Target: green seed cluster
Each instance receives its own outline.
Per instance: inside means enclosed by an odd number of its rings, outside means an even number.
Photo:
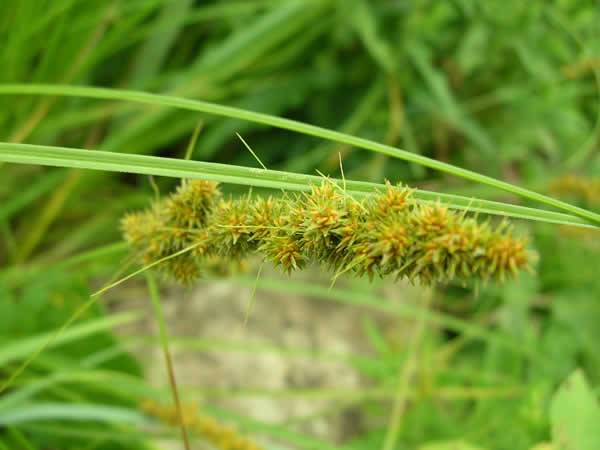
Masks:
[[[216,183],[204,181],[184,181],[177,191],[165,199],[157,202],[147,211],[127,215],[122,222],[125,238],[147,265],[186,249],[190,250],[158,265],[162,271],[181,282],[190,282],[200,277],[203,272],[221,267],[228,263],[239,264],[250,255],[257,253],[287,273],[301,269],[311,262],[320,263],[337,274],[350,273],[360,276],[387,276],[428,283],[475,279],[504,279],[530,267],[532,257],[523,240],[514,237],[507,222],[495,226],[449,210],[439,204],[424,204],[415,200],[410,188],[387,185],[383,191],[358,200],[348,195],[338,186],[326,180],[313,188],[307,193],[286,195],[279,198],[246,196],[236,199],[222,197]]]

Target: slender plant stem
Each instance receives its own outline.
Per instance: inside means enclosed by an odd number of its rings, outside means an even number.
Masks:
[[[427,297],[420,314],[412,336],[411,343],[406,361],[400,372],[398,384],[385,438],[383,443],[382,450],[394,450],[400,432],[402,419],[404,415],[410,395],[409,391],[411,382],[418,366],[419,351],[424,335],[426,315],[432,296],[432,289],[427,289],[424,294]]]
[[[146,272],[146,278],[154,311],[155,318],[159,326],[160,339],[168,375],[169,382],[181,429],[185,450],[191,450],[190,442],[188,433],[184,419],[173,365],[171,353],[169,347],[169,342],[167,330],[159,292],[154,278],[150,272]]]

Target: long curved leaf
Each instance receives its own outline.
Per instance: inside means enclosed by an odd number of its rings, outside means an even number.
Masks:
[[[143,174],[184,178],[196,178],[252,186],[300,191],[306,191],[313,185],[322,182],[322,178],[317,176],[231,165],[140,155],[25,144],[0,143],[0,161],[19,163]],[[508,204],[465,197],[418,190],[415,195],[417,199],[428,202],[439,202],[456,209],[537,221],[587,227],[595,227],[585,220],[572,215]],[[341,186],[345,186],[348,193],[358,196],[366,195],[384,187],[380,184],[354,181],[331,180]]]
[[[160,106],[167,106],[249,121],[314,136],[387,155],[466,179],[497,188],[556,208],[593,222],[600,223],[600,214],[592,212],[519,186],[423,156],[380,143],[293,120],[222,105],[213,103],[165,95],[152,94],[144,92],[83,86],[36,84],[0,84],[0,94],[24,94],[70,96],[136,102]]]

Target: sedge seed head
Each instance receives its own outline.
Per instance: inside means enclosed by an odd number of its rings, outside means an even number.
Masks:
[[[411,217],[413,224],[415,235],[420,238],[436,237],[444,233],[450,225],[450,220],[454,217],[449,212],[447,208],[439,205],[420,205],[414,212]]]
[[[175,193],[170,195],[164,202],[160,208],[165,215],[167,223],[184,228],[193,228],[203,226],[210,211],[220,196],[217,183],[201,180],[191,180],[182,182]]]
[[[191,254],[197,258],[202,259],[208,258],[216,252],[212,244],[211,240],[211,236],[208,228],[201,228],[194,234],[190,241],[192,247]]]
[[[253,247],[252,207],[249,198],[245,197],[234,201],[233,199],[222,200],[217,204],[211,217],[210,238],[212,240],[213,246],[220,255],[238,259],[245,258],[247,254]]]
[[[386,187],[384,191],[374,196],[369,209],[378,217],[385,217],[391,214],[397,214],[405,211],[410,207],[413,202],[412,198],[413,190],[400,185],[394,186],[388,181],[386,181]]]
[[[507,277],[511,276],[516,276],[519,270],[526,269],[529,267],[531,260],[524,241],[508,236],[500,236],[492,239],[487,249],[486,254],[487,263],[485,271],[485,275],[503,280]]]
[[[121,221],[121,229],[125,239],[132,247],[137,248],[145,246],[152,237],[154,233],[161,228],[163,224],[159,217],[152,211],[144,211],[142,212],[129,213],[125,215]]]
[[[275,232],[277,220],[281,220],[283,214],[282,203],[269,196],[270,197],[260,197],[250,204],[250,208],[251,209],[249,222],[251,226],[252,236],[255,241],[260,242]]]
[[[177,427],[184,425],[189,429],[196,433],[213,446],[220,450],[261,450],[261,447],[249,439],[243,436],[234,428],[221,423],[215,419],[209,416],[200,413],[195,404],[181,404],[180,407],[162,405],[153,400],[145,400],[140,406],[143,412],[151,416],[155,417],[162,422],[173,427]]]
[[[408,252],[410,244],[410,239],[407,228],[401,223],[391,221],[391,223],[383,223],[373,234],[373,240],[370,249],[370,256],[380,258],[380,265],[385,266],[391,263],[396,267],[402,265],[403,259]]]
[[[288,274],[296,270],[302,269],[306,265],[307,259],[304,253],[300,242],[289,234],[284,234],[277,236],[272,236],[261,245],[259,249],[265,256],[268,260]]]
[[[201,270],[197,260],[188,253],[184,254],[178,255],[165,261],[158,265],[158,269],[169,278],[184,285],[188,285],[199,279],[201,275]]]
[[[298,208],[303,212],[304,219],[301,223],[303,248],[317,260],[327,260],[331,253],[336,248],[348,214],[345,199],[331,183],[324,182],[321,186],[313,186],[311,192],[305,195]]]
[[[190,252],[166,261],[158,268],[176,280],[188,283],[198,278],[201,272],[210,272],[214,266],[226,274],[227,261],[239,264],[252,252],[258,252],[285,272],[301,269],[311,260],[325,265],[339,273],[351,272],[359,276],[392,275],[426,283],[444,282],[452,279],[491,278],[503,279],[531,266],[532,256],[523,240],[514,238],[509,225],[503,224],[495,228],[464,215],[455,213],[440,205],[420,204],[411,198],[411,189],[387,185],[386,190],[361,200],[350,199],[331,183],[326,181],[305,194],[288,194],[281,197],[222,199],[216,185],[204,182],[187,182],[165,201],[156,202],[149,211],[127,215],[121,223],[125,239],[147,264],[193,246]]]

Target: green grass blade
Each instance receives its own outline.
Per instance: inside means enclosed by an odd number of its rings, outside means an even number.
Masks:
[[[190,442],[188,430],[184,418],[173,365],[172,356],[169,346],[169,340],[166,323],[159,291],[158,287],[153,277],[150,273],[146,273],[146,277],[149,291],[154,311],[155,318],[159,327],[160,340],[168,376],[171,392],[176,409],[178,419],[182,434],[185,450],[191,450]]]
[[[125,242],[118,242],[103,246],[68,257],[60,261],[52,261],[53,268],[66,270],[76,266],[80,270],[89,264],[101,262],[109,259],[120,257],[127,253],[129,249]],[[36,261],[37,262],[24,265],[14,265],[0,270],[0,282],[6,287],[14,288],[26,282],[32,278],[47,270],[47,263]]]
[[[23,424],[18,427],[25,432],[29,432],[44,436],[48,436],[55,439],[58,437],[62,438],[69,442],[75,439],[91,441],[101,441],[105,443],[119,443],[125,448],[140,448],[130,446],[141,441],[146,441],[150,436],[154,436],[158,434],[157,432],[144,429],[139,429],[133,425],[124,426],[123,424],[115,425],[114,428],[118,427],[118,431],[99,422],[95,427],[88,423],[85,427],[74,427],[69,423],[36,423],[32,422]],[[141,447],[147,450],[153,449],[151,447]],[[164,436],[163,432],[160,436]]]
[[[556,208],[600,224],[600,214],[589,211],[533,191],[462,168],[380,143],[297,121],[207,102],[171,96],[124,90],[81,86],[34,84],[0,84],[0,94],[25,94],[67,96],[139,102],[153,105],[173,107],[254,122],[342,143],[404,160],[459,177],[497,188]]]
[[[258,283],[258,289],[289,294],[291,293],[332,302],[360,307],[382,312],[400,318],[414,319],[423,314],[427,322],[450,329],[472,338],[476,338],[485,342],[497,345],[527,357],[539,363],[544,363],[533,349],[523,347],[516,339],[501,333],[491,331],[480,325],[432,310],[423,311],[422,307],[402,303],[394,304],[383,301],[380,297],[355,290],[344,288],[328,288],[314,284],[307,284],[295,282],[288,280],[283,281],[272,278],[262,278]],[[232,280],[247,287],[252,287],[252,283],[256,283],[253,277],[243,276],[237,276]]]
[[[132,173],[183,178],[198,178],[222,182],[267,188],[306,191],[312,185],[322,183],[322,177],[302,174],[213,163],[151,156],[34,145],[10,143],[0,143],[0,161],[19,163]],[[418,190],[415,196],[418,200],[432,202],[438,201],[454,209],[560,224],[577,226],[592,227],[587,221],[572,215],[497,202]],[[381,184],[345,180],[348,193],[359,196],[368,194],[382,188]],[[342,180],[332,180],[342,186]]]
[[[0,206],[0,222],[9,219],[14,216],[20,211],[57,186],[64,177],[64,173],[58,171],[51,174],[41,176],[33,183],[18,193],[16,192]]]
[[[17,360],[23,360],[39,349],[43,345],[47,343],[46,348],[51,348],[83,338],[112,328],[118,326],[133,322],[139,318],[136,314],[128,313],[114,315],[110,317],[92,320],[72,327],[64,332],[59,336],[55,337],[57,331],[52,331],[38,335],[33,336],[8,342],[4,341],[0,353],[0,367]]]
[[[81,421],[97,421],[122,424],[125,423],[142,425],[145,421],[144,417],[136,411],[120,407],[96,404],[40,403],[24,406],[0,413],[0,424],[4,426],[21,424],[31,422],[54,420]]]
[[[36,378],[30,378],[16,389],[0,397],[0,412],[9,411],[21,406],[35,402],[36,398],[42,394],[52,390],[56,386],[72,383],[90,387],[130,401],[136,401],[140,398],[149,398],[155,394],[154,390],[137,377],[119,372],[104,370],[78,370],[68,369],[57,373],[45,374]]]

